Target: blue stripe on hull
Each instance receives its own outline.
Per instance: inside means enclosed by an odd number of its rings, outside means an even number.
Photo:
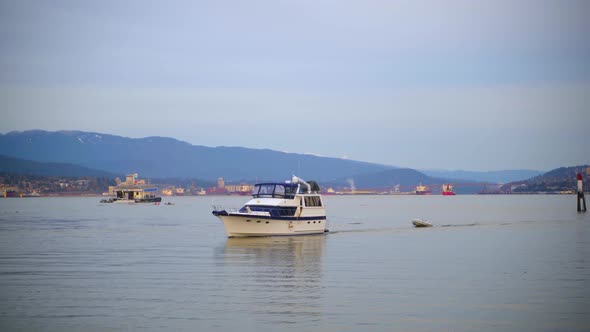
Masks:
[[[330,232],[326,229],[318,232],[304,233],[282,234],[260,234],[240,233],[236,233],[233,235],[228,235],[228,238],[235,238],[256,237],[283,237],[304,236],[315,236],[324,235]]]
[[[288,221],[296,221],[319,220],[326,220],[326,216],[299,217],[283,216],[285,217],[277,216],[267,216],[251,215],[227,213],[222,213],[214,214],[218,211],[214,211],[213,215],[220,216],[229,216],[234,217],[249,218],[263,220],[268,219]],[[224,212],[223,210],[219,212]]]
[[[327,216],[308,216],[304,217],[284,216],[271,216],[257,215],[253,215],[234,213],[230,213],[224,210],[219,211],[212,211],[213,216],[227,216],[247,218],[260,219],[286,220],[288,221],[309,220],[325,220]]]

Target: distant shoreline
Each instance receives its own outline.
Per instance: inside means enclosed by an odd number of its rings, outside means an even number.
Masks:
[[[462,194],[454,195],[457,196],[509,196],[538,195],[574,195],[577,193],[571,192],[566,193],[556,192],[515,192],[511,193],[484,193]],[[7,197],[0,196],[0,198],[49,198],[62,197],[66,198],[71,197],[91,197],[96,198],[113,197],[111,196],[103,196],[102,194],[92,193],[83,193],[73,194],[69,193],[65,194],[57,193],[52,193],[50,194],[43,194],[40,196]],[[404,196],[435,197],[440,197],[445,196],[440,194],[427,195],[405,194],[382,194],[361,193],[357,194],[343,194],[323,195],[327,197],[339,197],[362,196]],[[165,199],[180,197],[218,197],[222,196],[225,197],[229,196],[240,197],[243,195],[186,195],[182,196],[164,196]]]

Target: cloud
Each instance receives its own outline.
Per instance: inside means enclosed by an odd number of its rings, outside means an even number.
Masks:
[[[31,129],[80,129],[132,136],[172,136],[198,144],[260,147],[292,151],[315,151],[319,154],[414,167],[489,168],[547,168],[577,160],[578,151],[588,149],[577,141],[588,121],[587,106],[590,101],[590,46],[587,42],[589,2],[583,1],[556,2],[531,0],[482,2],[464,1],[279,1],[252,2],[202,1],[145,2],[139,1],[68,2],[5,2],[0,5],[0,96],[2,111],[0,130]]]

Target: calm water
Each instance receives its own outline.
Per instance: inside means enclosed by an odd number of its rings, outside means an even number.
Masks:
[[[165,199],[177,203],[173,206],[98,204],[99,198],[0,199],[0,330],[88,331],[103,330],[276,331],[284,329],[306,331],[590,331],[590,213],[577,214],[574,196],[382,196],[326,197],[330,235],[273,238],[227,239],[219,221],[210,214],[211,203],[238,207],[246,197],[189,197]],[[423,217],[438,226],[430,229],[413,229],[409,220]]]

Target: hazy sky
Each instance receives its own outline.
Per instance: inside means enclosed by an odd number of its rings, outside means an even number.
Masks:
[[[8,1],[0,0],[0,132],[33,129],[94,131],[132,137],[167,136],[206,146],[243,146],[354,159],[422,169],[436,168],[482,170],[525,168],[545,170],[561,166],[590,163],[590,1],[496,1],[331,1],[314,0],[278,1]]]

